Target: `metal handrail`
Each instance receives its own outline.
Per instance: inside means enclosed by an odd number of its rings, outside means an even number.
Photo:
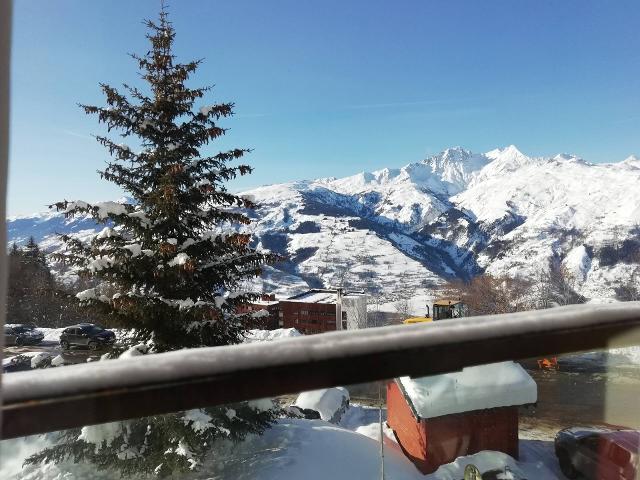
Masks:
[[[118,420],[158,414],[325,387],[374,381],[407,375],[420,376],[449,372],[473,365],[611,347],[640,344],[640,301],[605,305],[570,306],[546,310],[448,320],[427,324],[405,325],[329,333],[263,343],[193,349],[124,359],[9,374],[3,377],[2,439]]]

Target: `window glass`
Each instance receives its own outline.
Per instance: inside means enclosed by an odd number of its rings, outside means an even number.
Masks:
[[[5,252],[8,279],[2,363],[3,387],[28,392],[28,416],[12,417],[18,406],[3,406],[5,429],[42,425],[43,434],[1,441],[0,480],[144,479],[461,479],[471,476],[495,479],[611,478],[604,465],[635,479],[640,441],[640,351],[636,331],[622,332],[608,348],[565,354],[604,337],[614,312],[629,319],[640,300],[639,2],[502,2],[497,9],[473,0],[453,2],[369,2],[365,0],[309,2],[161,2],[0,1],[0,50],[12,47],[0,62],[0,115],[11,105],[9,139],[0,131],[0,158],[8,149],[9,164]],[[209,349],[241,357],[237,362],[210,362],[172,396],[181,408],[202,403],[202,395],[275,391],[272,397],[93,425],[91,420],[59,433],[56,421],[117,411],[149,415],[164,397],[149,394],[159,361],[191,352],[201,360]],[[99,391],[101,397],[127,393],[105,406],[80,402],[78,372],[88,372],[93,389],[109,362],[117,362],[123,379],[142,370],[143,394],[133,385]],[[203,378],[230,381],[256,373],[241,371],[265,343],[256,384],[194,387]],[[520,350],[503,339],[529,310],[536,325]],[[445,349],[442,345],[481,316],[473,347],[462,341]],[[539,333],[571,317],[574,308],[581,312],[560,340]],[[68,388],[74,409],[50,409],[55,393]],[[331,352],[331,371],[322,371],[317,355],[325,348]],[[173,360],[159,373],[195,371]],[[49,396],[35,398],[37,380],[42,378]],[[387,348],[389,357],[373,356],[368,348]],[[324,387],[304,392],[292,391],[319,381]],[[355,357],[367,352],[367,365],[356,368]],[[280,371],[266,374],[269,359],[279,363]],[[586,335],[577,324],[595,319]],[[292,366],[296,344],[306,349]],[[1,90],[9,74],[10,98]],[[5,28],[13,4],[12,30]]]

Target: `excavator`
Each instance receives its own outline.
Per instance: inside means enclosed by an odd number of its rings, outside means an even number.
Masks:
[[[415,317],[409,318],[403,321],[404,324],[411,324],[429,322],[455,318],[460,318],[465,316],[466,311],[466,307],[462,300],[462,299],[441,298],[434,301],[433,306],[433,317],[430,313],[429,307],[427,304],[427,314],[423,317]]]

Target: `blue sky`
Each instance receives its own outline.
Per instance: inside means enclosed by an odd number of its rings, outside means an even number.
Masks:
[[[233,190],[298,179],[347,175],[366,170],[401,166],[456,144],[477,152],[513,143],[530,156],[569,152],[594,162],[615,161],[640,152],[640,2],[571,0],[439,1],[321,0],[228,1],[174,0],[170,3],[171,18],[177,31],[176,53],[181,60],[205,58],[191,85],[217,84],[208,101],[235,101],[237,115],[225,124],[231,130],[220,147],[241,146],[255,149],[248,160],[256,168],[254,174],[231,185]],[[103,105],[97,82],[139,84],[136,69],[127,52],[145,53],[147,46],[142,18],[156,18],[160,0],[115,0],[99,2],[80,0],[19,0],[15,2],[12,71],[12,122],[8,212],[15,215],[44,210],[47,203],[63,199],[97,200],[115,198],[121,194],[95,174],[109,156],[89,135],[105,132],[102,126],[75,106],[78,102]]]

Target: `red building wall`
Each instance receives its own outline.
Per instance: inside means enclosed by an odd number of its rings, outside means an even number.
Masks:
[[[280,302],[280,309],[282,316],[283,328],[295,328],[303,334],[323,333],[323,332],[336,330],[336,309],[335,304],[319,303],[308,303],[296,301],[287,301],[285,300]]]
[[[272,330],[279,328],[280,311],[280,307],[279,303],[261,304],[263,303],[251,303],[247,304],[241,305],[236,308],[238,313],[246,313],[264,310],[268,311],[269,315],[255,320],[255,325],[249,326],[252,328],[258,328]],[[268,301],[274,301],[275,297],[263,295],[263,300]]]
[[[473,411],[427,419],[417,419],[396,382],[389,382],[387,389],[388,424],[395,432],[401,446],[406,454],[422,473],[431,473],[441,465],[451,462],[460,456],[472,454],[485,450],[490,450],[503,452],[517,459],[518,455],[518,406]]]
[[[417,421],[411,409],[405,400],[402,392],[396,383],[393,381],[388,383],[387,388],[387,423],[393,429],[406,456],[423,472],[425,472],[427,455],[426,433],[423,422]]]

